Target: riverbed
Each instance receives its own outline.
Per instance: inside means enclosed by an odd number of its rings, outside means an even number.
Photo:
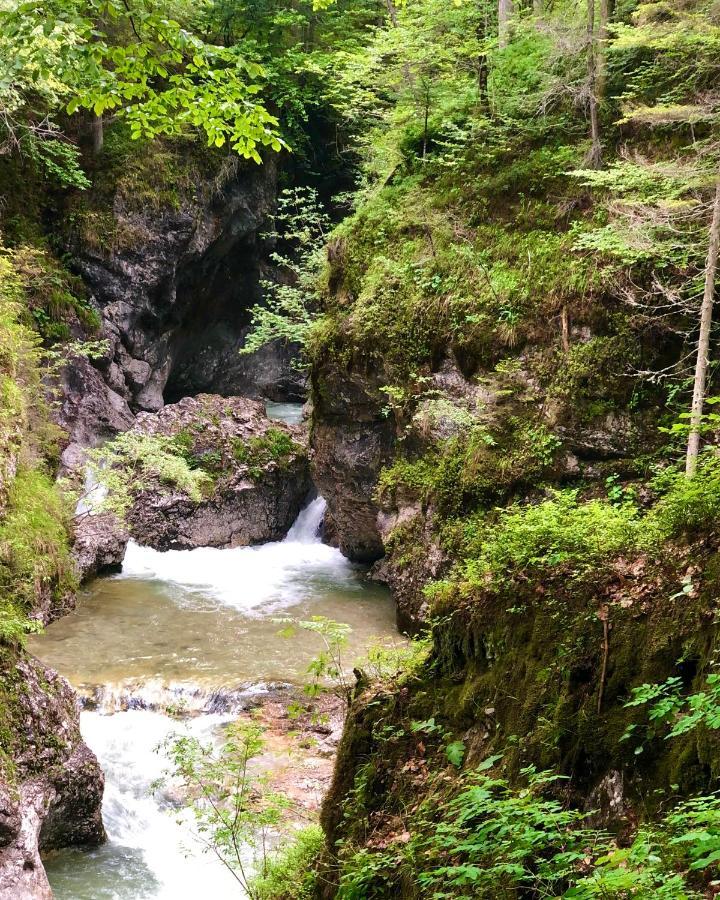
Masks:
[[[323,646],[317,635],[298,629],[292,637],[281,636],[278,618],[323,616],[348,624],[352,629],[345,657],[349,669],[375,639],[397,640],[394,607],[387,590],[367,580],[366,572],[320,541],[319,530],[325,502],[319,497],[307,506],[284,541],[246,548],[159,552],[130,543],[120,575],[96,580],[78,598],[77,609],[31,640],[33,653],[66,676],[85,700],[80,722],[84,738],[97,755],[106,777],[103,816],[109,839],[107,845],[91,851],[68,850],[48,856],[45,866],[57,900],[150,900],[204,896],[219,900],[243,896],[236,881],[213,856],[202,853],[189,824],[171,794],[151,788],[168,764],[158,746],[171,735],[189,732],[209,740],[218,739],[223,725],[265,696],[275,697],[281,685],[301,685],[309,662]]]

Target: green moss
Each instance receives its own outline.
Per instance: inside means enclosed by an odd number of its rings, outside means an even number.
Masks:
[[[196,203],[198,191],[212,192],[227,173],[227,166],[239,164],[214,148],[208,148],[192,137],[159,138],[151,142],[131,139],[126,123],[118,122],[107,128],[102,152],[88,161],[88,172],[92,181],[92,189],[69,197],[65,218],[65,228],[86,246],[100,253],[111,254],[140,246],[146,238],[146,228],[141,221],[135,221],[134,215],[158,214],[163,211],[177,211],[185,204]]]
[[[556,355],[547,359],[543,366],[547,398],[562,403],[564,416],[578,422],[587,422],[620,408],[627,407],[634,387],[628,375],[640,362],[640,346],[636,338],[631,335],[624,320],[620,317],[615,317],[611,334],[594,337],[585,342],[573,343],[567,353],[558,350]]]
[[[97,311],[89,304],[86,289],[81,279],[71,274],[42,246],[21,245],[12,252],[13,267],[24,287],[25,305],[31,315],[33,326],[43,339],[50,342],[70,340],[72,326],[78,324],[85,330],[93,333],[99,331],[100,321]]]
[[[61,602],[77,585],[69,547],[69,510],[58,488],[48,475],[37,469],[21,469],[11,484],[8,507],[0,528],[0,602],[5,622],[17,621],[19,631],[24,627],[23,615],[32,610],[40,597],[45,597],[53,604]]]
[[[34,627],[27,617],[40,603],[51,606],[62,601],[76,585],[69,549],[69,513],[61,493],[46,468],[46,461],[56,453],[56,429],[51,425],[44,395],[38,334],[28,326],[35,320],[26,311],[53,307],[40,305],[55,303],[54,312],[59,317],[68,314],[63,293],[71,278],[43,249],[20,247],[10,251],[0,247],[0,437],[0,642],[7,644],[21,643],[26,632]]]
[[[583,220],[560,222],[556,208],[544,198],[551,186],[569,195],[579,190],[566,173],[581,161],[577,148],[566,145],[554,146],[551,139],[546,146],[502,155],[502,165],[468,161],[469,171],[447,173],[431,180],[416,173],[396,180],[365,201],[356,213],[337,229],[331,242],[326,283],[329,310],[344,317],[344,338],[369,356],[380,357],[401,383],[451,347],[464,357],[489,367],[510,349],[519,346],[565,306],[584,318],[604,289],[609,270],[572,249]],[[454,191],[452,182],[463,177],[463,192]]]
[[[441,443],[414,460],[400,457],[381,471],[376,494],[381,502],[393,501],[400,490],[427,502],[432,502],[443,518],[453,517],[504,499],[521,486],[530,484],[551,471],[560,442],[544,425],[509,415],[501,427],[492,431],[476,424],[457,436]]]

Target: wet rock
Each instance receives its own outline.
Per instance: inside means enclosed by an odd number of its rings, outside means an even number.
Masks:
[[[137,494],[127,517],[131,535],[140,544],[162,550],[246,545],[281,539],[286,534],[305,502],[311,489],[306,430],[300,426],[291,426],[268,420],[262,403],[243,398],[200,395],[165,407],[157,414],[139,414],[135,429],[143,433],[182,436],[184,449],[194,465],[205,470],[212,479],[212,485],[201,501],[195,501],[182,491],[157,482]]]
[[[314,405],[312,439],[313,455],[313,477],[320,493],[327,500],[328,510],[324,531],[350,559],[360,562],[372,562],[383,556],[384,548],[377,522],[378,508],[374,494],[380,470],[390,459],[395,439],[394,422],[382,412],[387,398],[379,389],[386,383],[381,374],[363,367],[348,370],[327,359],[313,373],[313,401]]]
[[[0,848],[6,847],[18,835],[22,822],[22,818],[18,793],[11,791],[7,784],[0,784]]]
[[[70,846],[94,846],[106,840],[100,810],[104,779],[95,757],[82,740],[79,729],[78,712],[75,695],[65,680],[22,652],[4,650],[0,659],[0,673],[13,703],[3,713],[2,750],[12,756],[15,765],[10,769],[0,769],[0,900],[43,900],[52,896],[40,855],[41,851]]]
[[[119,571],[122,563],[129,538],[129,532],[113,513],[109,512],[85,514],[76,521],[73,549],[73,557],[80,582],[85,582],[98,575]]]
[[[633,809],[626,796],[624,777],[618,769],[610,769],[590,793],[585,804],[585,808],[588,813],[587,820],[589,827],[601,829],[627,830],[634,822]]]
[[[449,562],[440,545],[438,537],[433,528],[434,514],[432,510],[423,510],[419,504],[409,499],[396,501],[397,505],[390,510],[382,510],[378,517],[378,526],[384,542],[389,543],[391,534],[401,535],[396,552],[392,552],[377,562],[371,571],[371,576],[389,587],[396,602],[397,625],[400,630],[411,634],[417,632],[428,619],[429,603],[423,589],[427,583],[440,577]]]
[[[92,363],[74,358],[67,369],[62,419],[74,443],[94,447],[109,434],[128,428],[130,412],[159,410],[165,401],[203,392],[273,396],[277,399],[302,399],[305,393],[304,377],[292,365],[296,350],[280,342],[250,356],[239,355],[250,323],[250,309],[263,298],[262,280],[274,277],[269,258],[272,243],[264,236],[277,196],[277,157],[272,153],[262,166],[224,164],[193,174],[194,184],[176,192],[175,202],[161,208],[140,207],[119,192],[111,201],[111,207],[89,213],[109,221],[114,239],[109,243],[79,232],[66,236],[74,266],[88,286],[102,324],[98,338],[107,341],[107,352]],[[90,196],[90,203],[109,202]]]
[[[110,387],[96,368],[84,357],[74,357],[62,372],[60,388],[61,401],[55,419],[68,435],[68,443],[62,455],[63,468],[67,471],[77,466],[83,455],[83,448],[96,446],[132,426],[134,417],[125,398]]]

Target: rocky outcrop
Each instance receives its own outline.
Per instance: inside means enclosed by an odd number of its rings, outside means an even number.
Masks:
[[[178,448],[193,467],[203,470],[207,475],[207,489],[201,500],[194,500],[186,493],[155,480],[136,494],[127,518],[131,536],[141,544],[163,550],[246,545],[281,539],[287,532],[301,509],[311,489],[306,433],[303,428],[270,421],[265,415],[263,403],[236,397],[224,398],[213,395],[199,395],[165,407],[157,414],[141,413],[134,429],[145,434],[161,434],[175,437]]]
[[[184,186],[164,185],[170,195],[160,206],[141,203],[131,190],[117,188],[108,196],[89,195],[84,207],[73,211],[66,241],[74,266],[87,285],[102,327],[92,338],[106,343],[91,363],[80,358],[72,359],[63,377],[61,424],[67,429],[72,445],[92,446],[128,427],[134,411],[157,411],[167,401],[202,392],[245,395],[280,400],[303,400],[306,394],[305,377],[292,364],[297,349],[278,341],[249,356],[239,354],[249,327],[251,308],[263,299],[262,280],[275,277],[270,260],[271,241],[265,236],[277,195],[277,156],[270,154],[263,164],[214,161],[184,174]],[[161,197],[163,185],[156,184],[154,193]]]
[[[79,582],[86,582],[99,575],[119,571],[121,566],[129,538],[129,533],[125,525],[111,512],[94,513],[89,511],[76,522],[74,543],[72,551]]]
[[[414,498],[397,498],[395,508],[379,511],[377,523],[387,554],[371,568],[371,577],[389,586],[396,604],[397,623],[399,630],[405,633],[415,633],[428,621],[429,603],[423,588],[431,581],[440,578],[449,565],[448,554],[442,550],[439,538],[433,527],[433,510],[425,510]]]
[[[60,402],[55,412],[55,420],[67,434],[69,442],[63,451],[61,460],[64,471],[71,471],[84,463],[84,448],[97,446],[132,426],[134,417],[125,398],[106,383],[100,373],[85,356],[73,356],[63,370],[60,377]]]
[[[219,325],[231,305],[247,319],[247,308],[259,299],[259,284],[264,252],[260,235],[275,204],[277,167],[273,156],[261,166],[251,165],[198,177],[194,190],[187,191],[159,209],[139,207],[132,198],[118,193],[113,197],[112,217],[113,239],[110,245],[80,239],[75,246],[75,265],[92,292],[102,315],[104,336],[110,341],[112,351],[98,363],[107,383],[136,409],[157,410],[163,405],[163,392],[170,376],[185,365],[185,348],[200,345],[200,333]]]
[[[53,896],[40,858],[41,852],[68,846],[94,846],[106,840],[100,812],[104,779],[95,757],[82,740],[79,729],[76,697],[65,680],[25,654],[5,649],[0,652],[0,725],[0,893],[0,900],[44,900]]]
[[[378,507],[373,497],[380,469],[390,460],[395,440],[395,430],[392,418],[382,413],[387,398],[379,389],[386,383],[381,374],[366,367],[344,368],[328,359],[313,370],[313,426],[312,430],[313,476],[320,493],[327,500],[328,509],[325,534],[350,559],[360,562],[373,562],[383,555],[384,547],[377,521]]]

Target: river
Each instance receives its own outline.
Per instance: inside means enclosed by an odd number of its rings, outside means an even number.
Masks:
[[[120,575],[97,580],[80,593],[76,610],[31,639],[31,652],[66,676],[86,701],[80,722],[84,738],[97,755],[106,777],[103,816],[109,839],[106,845],[91,851],[67,850],[47,856],[46,869],[57,900],[167,900],[201,896],[221,900],[242,896],[236,882],[213,857],[203,854],[171,793],[150,790],[168,764],[158,747],[169,735],[187,731],[211,740],[240,710],[279,683],[300,685],[309,662],[322,646],[317,635],[300,630],[291,638],[279,636],[278,614],[303,619],[319,615],[350,624],[352,631],[346,657],[350,666],[374,639],[396,637],[393,603],[385,589],[368,581],[363,570],[349,563],[337,550],[322,543],[318,535],[325,502],[318,497],[303,511],[284,541],[246,548],[159,552],[130,543]],[[269,411],[278,418],[296,413],[283,408]]]

